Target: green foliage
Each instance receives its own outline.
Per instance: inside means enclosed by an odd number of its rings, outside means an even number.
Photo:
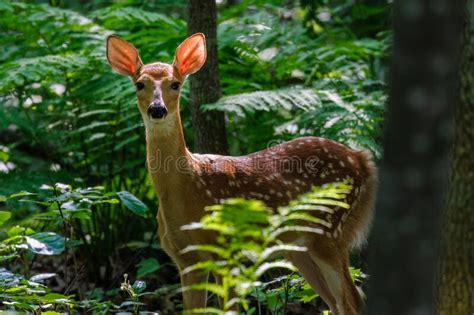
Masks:
[[[260,278],[271,269],[278,268],[285,268],[296,272],[295,267],[289,262],[274,257],[283,253],[307,251],[305,247],[285,243],[281,241],[281,236],[288,236],[290,232],[304,235],[308,233],[323,234],[322,228],[318,228],[318,224],[325,224],[323,220],[313,216],[314,212],[320,211],[318,205],[337,206],[349,210],[349,205],[344,201],[352,188],[350,182],[343,182],[313,188],[310,192],[302,195],[285,207],[279,207],[275,213],[266,207],[263,202],[255,200],[231,199],[207,208],[211,213],[203,217],[199,223],[193,223],[181,228],[185,230],[191,230],[195,229],[218,232],[217,245],[191,245],[183,250],[183,254],[194,251],[210,254],[211,259],[197,263],[183,270],[182,273],[199,272],[211,272],[220,279],[218,283],[198,283],[183,290],[200,290],[205,289],[222,298],[222,311],[218,312],[214,309],[198,310],[201,312],[226,313],[236,304],[242,305],[245,311],[249,309],[249,303],[247,297],[256,289],[262,285]]]
[[[81,246],[89,247],[95,243],[100,234],[93,234],[90,239],[84,238],[84,223],[93,220],[92,214],[100,204],[116,204],[120,202],[117,198],[119,195],[125,206],[131,208],[144,207],[143,203],[130,193],[125,191],[118,193],[104,193],[104,187],[74,188],[68,185],[58,183],[51,186],[43,185],[38,192],[30,192],[24,191],[10,195],[6,200],[17,200],[23,203],[33,204],[38,207],[37,213],[32,216],[35,221],[42,222],[51,229],[61,229],[66,237],[54,232],[37,232],[31,227],[15,225],[6,230],[6,237],[0,240],[0,260],[4,263],[9,262],[14,269],[19,261],[27,267],[26,261],[35,261],[35,255],[41,255],[52,256],[64,254],[64,264],[71,255],[76,260],[76,247]],[[2,297],[3,304],[17,310],[37,311],[51,309],[65,309],[85,307],[93,309],[98,307],[97,303],[90,301],[83,305],[74,300],[72,296],[66,296],[56,293],[39,282],[58,276],[55,272],[35,275],[28,280],[5,269],[0,269],[0,297]],[[0,216],[3,227],[11,217],[11,212],[1,211]],[[23,273],[29,273],[29,269],[22,269]],[[77,241],[76,236],[83,239]],[[67,275],[63,274],[67,282]],[[138,216],[143,214],[137,211]],[[149,266],[144,270],[149,271]],[[68,255],[68,250],[72,251]]]
[[[52,293],[50,289],[37,281],[40,281],[52,277],[54,274],[37,275],[28,280],[3,268],[0,268],[0,299],[4,305],[10,306],[17,310],[33,312],[33,313],[38,314],[51,310],[56,310],[69,311],[74,304],[75,303],[71,296],[67,296],[56,293]]]
[[[221,110],[236,115],[236,119],[250,115],[254,115],[258,111],[264,111],[271,112],[284,119],[288,117],[293,117],[282,124],[274,126],[274,134],[285,137],[297,135],[303,136],[315,134],[341,142],[358,149],[369,149],[378,157],[382,156],[379,145],[382,132],[380,124],[382,120],[383,110],[386,98],[384,94],[379,91],[374,92],[359,99],[353,95],[342,98],[337,92],[329,90],[314,90],[302,88],[295,88],[272,91],[261,91],[242,94],[222,98],[219,102],[205,107],[210,110]],[[318,117],[317,121],[313,117]]]
[[[120,199],[125,206],[127,208],[135,214],[144,217],[146,217],[148,210],[147,206],[141,201],[133,195],[130,193],[126,191],[121,191],[123,192],[118,192],[117,194]]]
[[[138,264],[137,265],[138,269],[137,270],[137,278],[143,278],[145,275],[154,273],[162,267],[157,259],[153,258],[148,258],[143,260]]]
[[[298,10],[286,12],[275,6],[269,5],[262,9],[246,14],[240,19],[224,20],[219,26],[219,44],[224,56],[221,68],[224,73],[221,79],[226,95],[232,95],[206,108],[226,111],[232,123],[228,125],[232,150],[237,154],[244,154],[260,149],[277,140],[286,140],[303,135],[318,135],[339,141],[353,147],[370,149],[379,158],[383,114],[386,99],[384,82],[385,76],[385,62],[392,35],[379,26],[379,32],[369,37],[358,35],[345,25],[353,21],[337,22],[329,19],[327,28],[322,27],[316,36],[309,34],[298,17]],[[314,3],[321,12],[332,10],[328,3],[318,5]],[[343,1],[348,12],[359,7]],[[328,17],[337,19],[337,14]]]

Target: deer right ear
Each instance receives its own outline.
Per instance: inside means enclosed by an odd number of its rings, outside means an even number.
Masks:
[[[139,56],[137,49],[132,45],[126,41],[116,36],[112,35],[107,38],[106,53],[107,59],[113,70],[118,73],[123,75],[130,76],[135,76],[140,68],[143,64]]]
[[[198,71],[204,64],[206,60],[206,42],[205,37],[203,33],[196,33],[185,40],[177,47],[173,65],[175,71],[178,76],[183,77],[194,73]]]

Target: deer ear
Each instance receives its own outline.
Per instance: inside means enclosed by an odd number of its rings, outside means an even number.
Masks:
[[[132,45],[126,41],[116,36],[112,35],[107,38],[106,53],[107,59],[113,70],[120,74],[128,76],[135,76],[140,68],[143,64],[139,56],[137,49]]]
[[[206,60],[207,53],[206,46],[206,42],[204,34],[200,33],[196,33],[189,37],[185,40],[177,47],[173,65],[174,69],[179,76],[183,77],[194,73],[198,71],[204,64]]]

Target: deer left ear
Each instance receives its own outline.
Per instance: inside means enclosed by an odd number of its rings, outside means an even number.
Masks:
[[[116,36],[112,35],[107,38],[106,51],[107,59],[113,70],[120,74],[127,76],[135,76],[138,70],[143,64],[139,56],[137,49],[132,45],[126,41]]]
[[[201,69],[204,64],[206,60],[207,53],[206,46],[206,42],[204,34],[200,33],[196,33],[189,37],[185,40],[177,47],[173,64],[173,68],[177,75],[184,77],[194,73]]]

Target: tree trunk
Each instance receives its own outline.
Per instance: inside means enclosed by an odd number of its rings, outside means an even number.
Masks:
[[[396,315],[433,314],[435,279],[439,254],[440,216],[448,168],[448,154],[452,139],[453,108],[457,98],[457,80],[458,58],[463,18],[461,2],[449,0],[427,1],[400,0],[394,2],[394,48],[391,69],[391,91],[384,142],[384,157],[381,169],[381,180],[371,247],[371,277],[368,301],[368,314]]]
[[[219,76],[217,48],[217,10],[215,0],[188,0],[188,31],[190,35],[199,32],[205,33],[207,45],[207,61],[201,70],[190,77],[190,98],[192,117],[192,121],[195,134],[195,148],[197,152],[204,153],[209,153],[228,154],[228,147],[225,129],[225,116],[223,112],[217,111],[211,111],[203,112],[200,105],[217,102],[221,95]]]
[[[455,118],[455,139],[451,163],[450,184],[446,208],[444,214],[442,230],[442,247],[440,268],[438,278],[437,315],[470,315],[474,314],[474,161],[473,157],[474,149],[474,23],[473,12],[466,12],[467,21],[464,32],[460,74],[460,102],[457,108]],[[474,9],[474,0],[469,0],[469,7]]]

